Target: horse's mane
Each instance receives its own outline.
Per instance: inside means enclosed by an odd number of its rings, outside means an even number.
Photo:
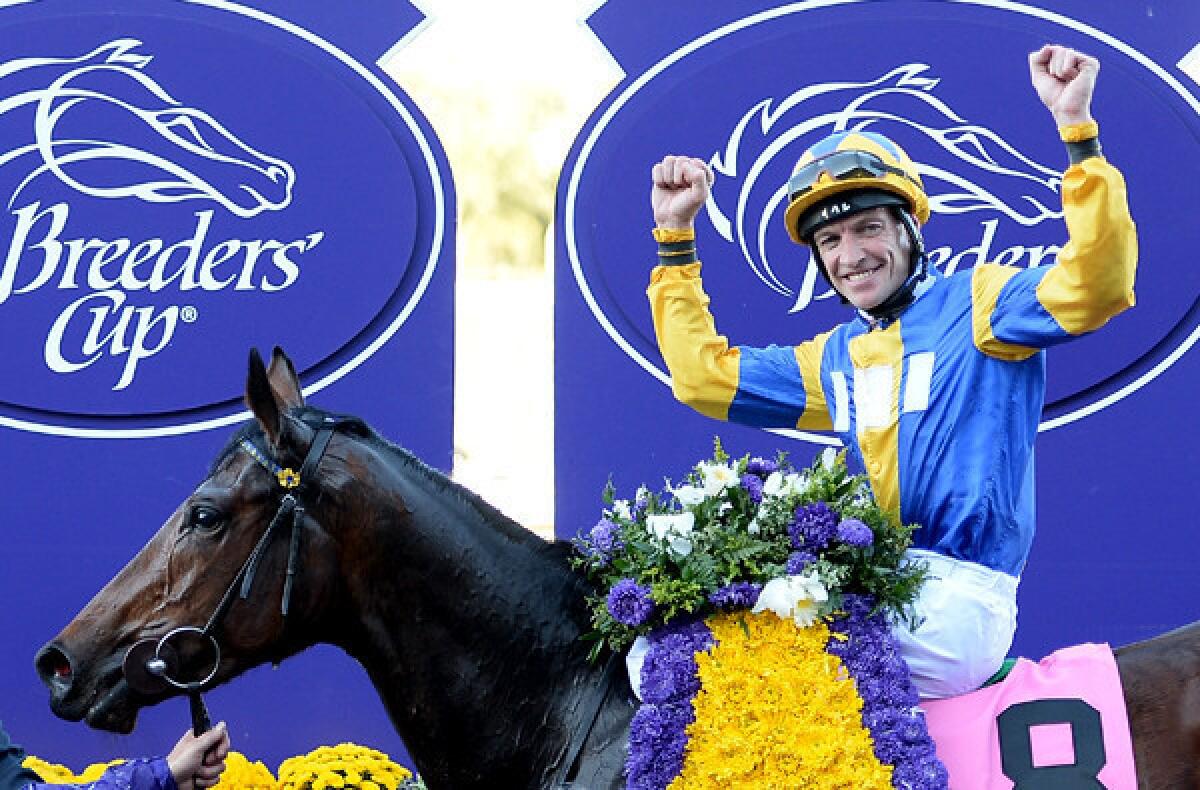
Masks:
[[[474,492],[449,478],[445,473],[428,465],[408,450],[389,440],[360,418],[347,415],[334,415],[316,408],[306,406],[289,411],[289,415],[309,425],[317,424],[327,416],[333,416],[342,421],[339,430],[355,436],[397,458],[405,469],[430,484],[438,494],[443,494],[475,513],[492,528],[498,529],[514,540],[534,547],[537,552],[553,562],[568,567],[573,548],[571,542],[560,540],[546,541],[501,511]],[[243,424],[230,438],[209,467],[208,476],[214,474],[227,457],[239,447],[243,439],[248,439],[263,449],[263,431],[257,421],[252,419]],[[572,577],[581,591],[586,587],[586,581],[581,575],[572,573]]]

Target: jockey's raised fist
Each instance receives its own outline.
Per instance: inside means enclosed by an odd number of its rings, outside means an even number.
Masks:
[[[1033,86],[1042,102],[1052,113],[1059,127],[1093,121],[1090,109],[1096,79],[1100,68],[1098,60],[1069,48],[1056,45],[1046,45],[1029,56],[1030,73]]]
[[[677,156],[667,156],[653,167],[651,200],[655,222],[659,228],[692,229],[695,216],[707,200],[714,176],[711,170],[704,161],[693,157]]]

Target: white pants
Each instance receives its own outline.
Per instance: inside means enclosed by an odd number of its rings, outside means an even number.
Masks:
[[[893,632],[919,695],[923,699],[950,697],[977,689],[1000,668],[1012,643],[1016,626],[1016,578],[971,562],[952,559],[929,551],[912,549],[906,553],[907,558],[927,563],[930,573],[913,607],[920,625],[912,632],[903,624],[895,625]],[[650,645],[644,637],[638,637],[626,658],[627,668],[633,690],[640,700],[641,669]]]
[[[1016,628],[1016,590],[1019,579],[974,563],[950,558],[929,551],[913,549],[906,553],[907,558],[927,563],[930,574],[913,606],[920,625],[913,631],[899,623],[892,629],[920,697],[924,699],[949,697],[975,690],[1000,668],[1011,646]]]

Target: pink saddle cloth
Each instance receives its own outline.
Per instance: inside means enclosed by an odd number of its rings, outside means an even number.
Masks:
[[[1023,782],[1040,787],[1083,788],[1103,787],[1107,790],[1136,790],[1137,784],[1127,715],[1115,658],[1108,644],[1084,644],[1061,649],[1036,663],[1020,658],[1004,681],[962,696],[922,702],[930,734],[949,773],[951,790],[1010,790]]]

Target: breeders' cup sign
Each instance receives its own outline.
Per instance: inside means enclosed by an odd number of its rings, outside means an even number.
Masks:
[[[992,1],[925,3],[796,2],[734,19],[721,10],[722,23],[665,45],[616,91],[579,139],[560,188],[562,255],[572,283],[611,342],[655,380],[669,382],[656,349],[643,289],[655,250],[649,238],[649,168],[666,153],[706,157],[716,174],[711,198],[697,222],[698,247],[719,330],[737,344],[797,343],[850,317],[803,248],[790,243],[782,223],[786,179],[803,150],[835,130],[860,129],[881,132],[900,143],[919,165],[933,210],[925,234],[931,260],[946,276],[989,260],[1027,268],[1052,264],[1067,238],[1059,195],[1066,153],[1029,83],[1026,54],[1049,40],[1099,56],[1104,69],[1095,107],[1106,155],[1129,175],[1130,200],[1142,243],[1137,299],[1154,308],[1129,311],[1099,335],[1053,350],[1043,430],[1074,422],[1137,392],[1174,363],[1197,339],[1199,276],[1195,267],[1164,264],[1200,243],[1200,225],[1179,218],[1174,196],[1192,195],[1199,172],[1196,84],[1180,71],[1088,20],[1026,4]],[[591,21],[604,38],[606,8]],[[831,443],[827,437],[792,432],[799,438]],[[1131,30],[1141,23],[1132,18],[1114,29]],[[614,55],[637,59],[617,42]]]
[[[259,10],[215,3],[192,5],[177,17],[75,14],[70,25],[58,20],[21,20],[19,8],[5,10],[6,32],[0,54],[0,248],[0,331],[5,339],[7,373],[0,382],[0,420],[9,426],[45,432],[97,435],[142,435],[195,430],[238,419],[238,370],[250,345],[286,344],[315,392],[356,367],[399,329],[419,302],[445,245],[445,201],[439,164],[420,124],[401,98],[379,78],[329,41]]]

